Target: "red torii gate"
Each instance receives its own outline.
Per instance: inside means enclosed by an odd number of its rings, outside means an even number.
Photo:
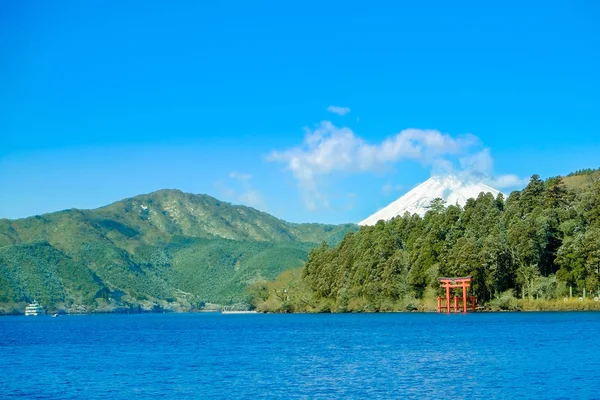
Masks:
[[[451,308],[450,304],[451,298],[451,289],[462,288],[462,310],[465,314],[467,311],[467,290],[472,280],[472,276],[467,277],[447,278],[440,278],[441,287],[446,288],[446,298],[444,299],[438,295],[438,313],[442,312],[442,308],[446,308],[447,313],[451,313]],[[459,306],[459,297],[454,295],[454,313],[458,312]],[[476,312],[476,300],[475,296],[471,296],[471,302],[472,310]],[[442,306],[445,299],[445,307]]]

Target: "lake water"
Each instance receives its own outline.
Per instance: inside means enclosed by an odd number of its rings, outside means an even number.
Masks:
[[[345,398],[512,398],[587,399],[600,398],[600,313],[515,313],[452,315],[422,314],[223,315],[222,314],[187,314],[102,315],[47,317],[0,317],[0,397],[47,398],[173,399],[192,398],[317,398],[322,399]]]

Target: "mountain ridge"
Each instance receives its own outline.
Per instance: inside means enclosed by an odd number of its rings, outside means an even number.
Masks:
[[[350,226],[354,224],[339,224],[295,223],[289,222],[248,206],[232,204],[205,194],[193,194],[174,189],[163,189],[146,194],[142,194],[127,198],[93,209],[72,208],[18,219],[0,219],[0,246],[3,245],[2,236],[7,231],[2,229],[3,225],[10,232],[9,225],[28,225],[34,220],[51,222],[66,216],[73,217],[78,215],[87,218],[92,218],[93,222],[108,229],[117,230],[126,236],[137,233],[135,227],[140,228],[145,225],[166,234],[181,234],[194,237],[221,237],[225,239],[240,240],[297,240],[314,242],[312,235],[315,230],[326,232],[336,226]],[[104,226],[107,218],[128,226],[116,225]],[[250,227],[255,219],[261,222],[256,228]],[[232,221],[239,217],[242,221]],[[192,225],[197,222],[197,226]]]
[[[417,214],[422,217],[427,211],[432,200],[436,198],[440,198],[448,204],[453,205],[457,204],[464,206],[469,198],[477,198],[480,192],[491,193],[496,197],[501,192],[491,187],[484,183],[475,181],[471,179],[461,179],[452,175],[447,176],[433,176],[415,187],[394,201],[358,223],[358,225],[373,225],[380,220],[388,220],[397,216],[401,216],[407,212],[410,214]]]
[[[346,233],[358,229],[357,225],[294,224],[249,207],[234,205],[206,195],[185,193],[179,190],[165,189],[128,198],[91,210],[70,209],[14,220],[0,219],[0,312],[17,312],[35,297],[47,308],[70,312],[84,308],[89,311],[103,311],[151,309],[155,308],[185,311],[197,308],[204,302],[242,301],[246,298],[245,287],[258,279],[272,279],[283,270],[302,266],[310,248],[323,241],[332,244],[339,242]]]

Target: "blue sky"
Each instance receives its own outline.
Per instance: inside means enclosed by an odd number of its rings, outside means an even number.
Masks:
[[[197,2],[75,2],[15,2],[0,3],[0,217],[17,218],[69,208],[92,208],[138,194],[165,188],[208,194],[228,201],[256,206],[278,217],[295,222],[357,222],[435,173],[461,173],[478,176],[506,192],[519,188],[534,172],[546,177],[600,165],[600,6],[595,1],[485,2],[321,2]]]

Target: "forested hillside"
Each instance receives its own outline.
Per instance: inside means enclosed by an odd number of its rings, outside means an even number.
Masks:
[[[246,301],[246,287],[256,280],[273,279],[283,270],[302,266],[310,248],[324,240],[331,244],[339,242],[347,232],[358,229],[353,225],[291,224],[249,207],[231,205],[208,196],[188,194],[174,190],[165,190],[135,197],[94,210],[69,210],[17,220],[0,220],[0,312],[21,312],[26,303],[36,299],[49,310],[80,311],[120,311],[151,309],[194,310],[209,302],[225,303]]]
[[[506,200],[502,195],[480,194],[477,199],[470,199],[464,208],[444,204],[440,199],[433,201],[424,218],[406,214],[386,222],[380,221],[374,226],[363,226],[358,232],[348,234],[338,246],[332,247],[325,243],[312,250],[302,272],[288,272],[272,283],[256,284],[252,289],[256,304],[261,309],[279,311],[374,311],[428,309],[434,308],[436,295],[440,294],[438,277],[472,276],[474,281],[472,289],[479,302],[493,309],[517,309],[517,299],[563,299],[573,293],[574,297],[598,295],[599,287],[600,261],[600,177],[597,170],[586,170],[563,179],[559,177],[542,180],[535,174],[524,190],[513,192]]]

